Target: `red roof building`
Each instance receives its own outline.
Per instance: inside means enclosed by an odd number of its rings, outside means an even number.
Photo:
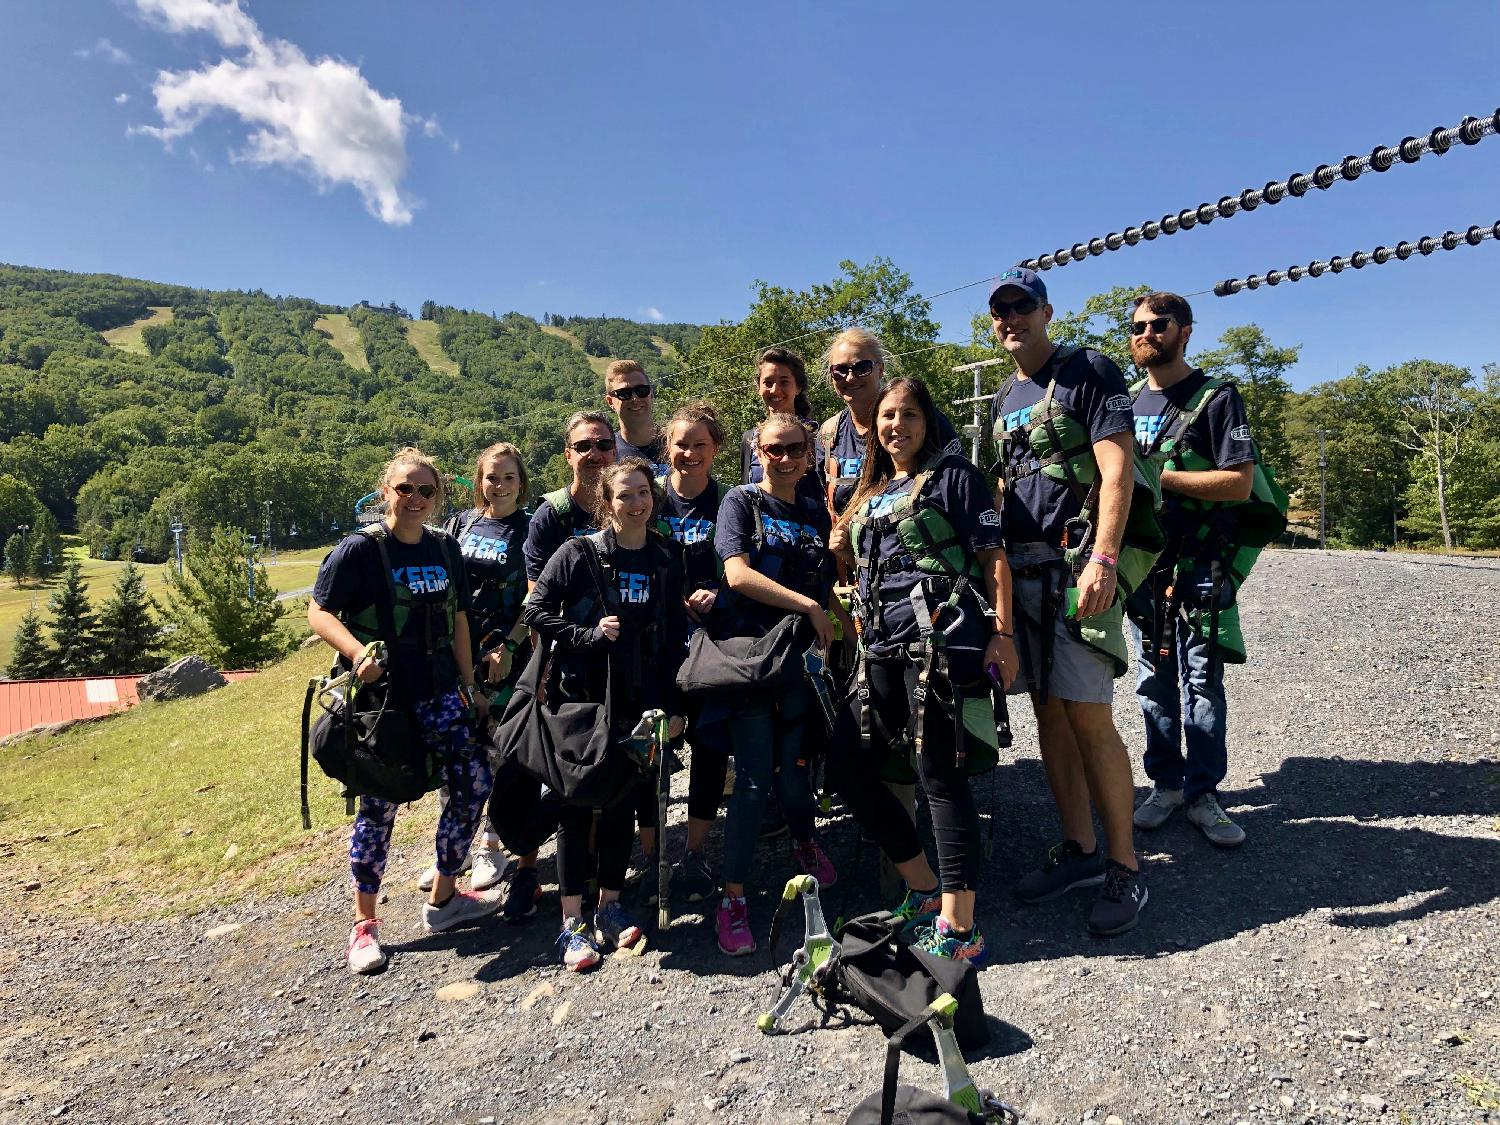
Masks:
[[[136,688],[139,676],[0,681],[0,739],[37,726],[105,715],[135,706],[139,701]],[[230,671],[222,674],[232,682],[254,675],[254,671]]]

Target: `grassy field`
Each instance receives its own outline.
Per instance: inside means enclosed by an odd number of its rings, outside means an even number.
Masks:
[[[333,346],[343,355],[345,362],[355,369],[369,371],[369,366],[358,331],[349,321],[346,314],[329,314],[318,319],[314,324],[314,328],[325,335]]]
[[[58,736],[28,739],[0,749],[0,909],[24,911],[28,885],[42,884],[52,909],[86,903],[91,916],[110,918],[187,911],[251,894],[311,888],[343,866],[348,820],[337,784],[310,765],[313,831],[302,831],[299,812],[298,756],[301,706],[308,678],[328,671],[328,649],[321,646],[297,653],[256,676],[194,699],[141,705],[120,716],[81,726]],[[397,839],[409,841],[431,831],[437,804],[431,796],[397,821]]]
[[[103,338],[110,344],[129,352],[145,355],[148,351],[142,337],[142,330],[149,325],[169,322],[174,318],[170,307],[150,306],[150,315],[134,322],[102,333]]]
[[[7,579],[0,587],[0,664],[9,659],[14,634],[26,609],[34,603],[45,620],[47,600],[55,583],[27,585],[18,589]],[[311,586],[316,576],[317,568],[329,548],[321,547],[307,550],[279,552],[275,561],[266,560],[268,577],[277,590],[283,593]],[[71,548],[67,554],[80,560],[92,604],[96,611],[108,597],[114,583],[125,564],[120,561],[106,561],[84,557],[81,549]],[[159,595],[166,585],[169,564],[136,564],[144,575],[148,592]]]
[[[582,347],[576,336],[559,327],[548,325],[541,325],[541,331],[568,342],[576,349],[582,352]],[[584,354],[591,368],[597,375],[603,376],[611,360],[609,357],[601,357]]]
[[[440,327],[435,321],[404,321],[408,340],[421,357],[434,372],[455,376],[459,373],[459,365],[442,350],[438,337]]]

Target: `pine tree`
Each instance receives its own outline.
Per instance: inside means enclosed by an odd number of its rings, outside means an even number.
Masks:
[[[97,634],[102,670],[114,675],[137,674],[155,670],[160,664],[161,627],[157,624],[152,611],[160,608],[146,592],[143,575],[133,563],[127,563],[116,582],[110,597],[100,612]]]
[[[233,527],[215,528],[206,542],[196,539],[187,550],[183,575],[169,571],[166,615],[176,628],[170,639],[170,648],[176,655],[198,654],[220,669],[254,668],[280,656],[285,648],[276,625],[286,611],[260,562],[254,562],[254,599],[247,588],[250,551],[243,532]]]
[[[69,677],[85,676],[97,673],[101,669],[97,643],[97,620],[89,603],[79,563],[74,559],[65,567],[60,584],[50,597],[48,606],[53,618],[50,628],[54,653],[54,668],[57,675]]]
[[[28,562],[29,554],[25,537],[17,530],[5,543],[3,559],[4,572],[11,576],[15,586],[19,588],[30,573]]]
[[[48,510],[43,508],[28,536],[28,554],[27,569],[33,577],[48,578],[58,573],[64,562],[60,531],[56,520]]]
[[[52,674],[53,657],[43,635],[41,619],[33,607],[23,615],[14,640],[10,661],[5,672],[10,678],[18,680],[29,680],[45,678]]]

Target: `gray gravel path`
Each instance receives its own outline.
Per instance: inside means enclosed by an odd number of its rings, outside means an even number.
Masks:
[[[1137,931],[1107,942],[1085,934],[1083,895],[1028,909],[1009,900],[1008,885],[1040,856],[1055,831],[1029,717],[1016,720],[1018,752],[999,772],[996,848],[979,907],[995,959],[981,979],[995,1040],[971,1065],[980,1082],[1023,1108],[1032,1123],[1500,1122],[1500,724],[1495,713],[1500,657],[1493,606],[1500,595],[1500,562],[1383,555],[1275,552],[1265,558],[1244,599],[1252,666],[1231,669],[1231,766],[1223,801],[1250,836],[1238,852],[1217,852],[1179,818],[1138,840],[1153,896]],[[0,922],[0,1121],[40,1121],[841,1122],[854,1102],[878,1086],[884,1039],[872,1027],[839,1024],[766,1039],[752,1025],[776,990],[766,958],[723,959],[698,915],[684,915],[643,959],[614,958],[586,978],[563,973],[550,957],[557,902],[550,892],[530,926],[489,925],[427,939],[411,931],[421,900],[411,881],[428,859],[414,848],[393,855],[384,935],[395,956],[383,976],[354,980],[342,968],[347,912],[340,856],[328,856],[329,883],[308,896],[260,901],[180,920],[102,926],[84,918],[12,917]],[[762,934],[789,861],[782,841],[763,847],[752,916]],[[1123,679],[1116,714],[1138,761],[1142,723]],[[825,829],[847,879],[852,826],[841,819]],[[937,1068],[911,1058],[904,1080],[938,1089]],[[854,908],[882,905],[865,889]]]

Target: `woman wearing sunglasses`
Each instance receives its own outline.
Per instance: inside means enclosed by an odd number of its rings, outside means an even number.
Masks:
[[[775,413],[791,414],[807,425],[812,426],[811,405],[807,395],[808,384],[805,361],[795,352],[779,346],[763,351],[757,360],[755,389],[768,415]],[[764,468],[756,452],[756,433],[759,426],[752,426],[743,433],[741,441],[741,484],[759,484],[764,477]],[[799,491],[825,503],[822,475],[821,452],[814,442],[808,449],[809,471],[799,483]]]
[[[1017,657],[1010,635],[1010,579],[1002,547],[1001,522],[987,478],[969,460],[942,450],[935,402],[922,381],[897,378],[876,396],[873,412],[875,438],[856,490],[832,537],[833,549],[858,573],[861,657],[858,692],[834,737],[833,773],[852,810],[905,880],[909,892],[894,912],[914,932],[917,945],[941,957],[980,961],[985,945],[974,919],[974,894],[984,859],[978,816],[968,779],[970,773],[995,766],[995,721],[988,675],[1007,686],[1016,674]],[[912,758],[931,812],[942,879],[931,870],[910,817],[880,776],[911,775]]]
[[[427,932],[446,930],[496,911],[496,897],[456,891],[455,878],[462,869],[493,783],[487,753],[471,737],[471,707],[484,716],[488,703],[476,691],[468,621],[470,594],[462,558],[448,534],[425,526],[445,497],[437,466],[416,448],[399,450],[381,475],[381,494],[387,510],[382,521],[344,539],[322,562],[309,605],[308,620],[314,632],[339,652],[338,667],[368,684],[387,678],[389,705],[409,708],[429,747],[438,757],[449,796],[436,832],[437,871],[420,923]],[[347,963],[353,973],[376,973],[388,959],[380,944],[376,908],[398,805],[362,795],[350,840],[355,922],[347,947]],[[376,639],[386,643],[386,663],[367,655],[367,646]]]
[[[551,666],[544,685],[551,700],[612,701],[611,725],[619,737],[627,736],[645,710],[659,708],[670,714],[669,734],[678,737],[684,726],[675,679],[686,645],[686,618],[683,612],[683,567],[681,546],[654,530],[652,518],[659,500],[649,462],[632,457],[600,472],[597,518],[603,532],[570,540],[548,561],[521,616],[551,647]],[[630,948],[643,939],[643,930],[619,903],[632,846],[635,806],[628,791],[597,815],[590,806],[562,804],[558,811],[557,852],[562,921],[557,943],[564,967],[579,973],[599,963],[602,947]],[[590,877],[596,875],[600,894],[591,926],[583,918],[583,895]]]
[[[724,567],[725,581],[710,628],[716,638],[765,636],[789,614],[806,615],[819,645],[826,653],[834,634],[828,611],[843,612],[833,594],[834,563],[827,545],[832,522],[822,504],[797,490],[807,470],[808,431],[797,417],[773,412],[757,430],[756,451],[767,472],[759,485],[743,485],[729,491],[720,508],[714,543]],[[703,726],[721,722],[736,763],[735,784],[726,821],[723,866],[725,889],[715,920],[720,950],[732,956],[755,952],[744,888],[752,864],[766,797],[772,786],[789,825],[796,863],[826,888],[836,880],[835,870],[815,839],[813,795],[806,765],[813,749],[816,703],[810,686],[803,682],[773,698],[731,703],[712,699],[704,705]]]
[[[833,338],[824,357],[824,368],[835,392],[845,405],[839,413],[825,421],[819,432],[829,485],[829,504],[836,517],[843,514],[857,486],[865,456],[867,440],[873,425],[874,404],[882,388],[886,369],[884,348],[878,337],[867,329],[852,326]],[[939,411],[937,431],[938,445],[946,451],[962,454],[961,439],[950,421]]]

